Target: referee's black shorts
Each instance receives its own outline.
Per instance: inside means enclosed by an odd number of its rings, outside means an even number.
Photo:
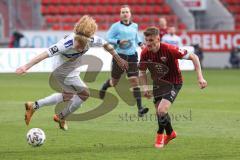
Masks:
[[[119,54],[119,56],[128,62],[129,67],[127,71],[125,72],[127,72],[127,76],[130,77],[134,76],[138,76],[139,71],[138,70],[138,57],[137,53],[133,55],[129,55]],[[116,79],[120,79],[121,76],[124,72],[118,65],[116,61],[113,58],[112,63],[112,69],[111,74],[112,78]]]

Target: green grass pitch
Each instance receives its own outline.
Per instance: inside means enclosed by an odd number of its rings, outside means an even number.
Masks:
[[[13,74],[0,74],[0,160],[24,160],[29,159],[56,160],[72,159],[81,160],[121,160],[158,160],[201,160],[205,159],[210,160],[235,160],[240,159],[240,70],[205,70],[204,74],[209,86],[204,91],[198,88],[196,76],[194,72],[183,72],[184,80],[184,85],[170,111],[172,118],[174,129],[178,132],[178,137],[163,149],[158,149],[154,148],[154,141],[157,128],[157,123],[154,118],[137,119],[136,114],[136,106],[128,106],[125,102],[120,99],[117,108],[103,116],[89,121],[73,122],[69,122],[69,130],[65,132],[59,129],[52,119],[54,112],[54,106],[45,107],[36,112],[29,127],[25,126],[24,119],[24,109],[23,105],[25,101],[38,99],[48,95],[54,92],[48,85],[48,80],[49,74],[45,73],[39,74],[28,74],[24,76],[17,76]],[[40,128],[44,130],[47,137],[45,144],[40,147],[34,148],[28,145],[26,141],[26,134],[29,129],[36,127]],[[100,101],[96,99],[90,98],[77,112],[83,112],[97,106]],[[109,73],[101,73],[95,82],[88,84],[90,88],[98,89],[104,81],[109,75]],[[151,109],[148,115],[154,114],[154,109],[152,101],[144,98],[143,103]],[[113,88],[108,91],[115,94],[116,93]]]

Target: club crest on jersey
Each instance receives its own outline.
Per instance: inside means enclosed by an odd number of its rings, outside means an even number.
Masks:
[[[160,57],[161,61],[165,63],[167,61],[167,57],[161,57],[161,59]]]
[[[52,55],[53,55],[59,51],[58,47],[56,45],[52,47],[49,49],[49,50]]]
[[[178,51],[182,54],[180,55],[185,55],[186,54],[186,50],[179,48],[179,50]]]
[[[161,64],[156,64],[155,66],[157,74],[158,73],[163,73],[163,68]]]
[[[73,40],[70,40],[64,43],[65,48],[67,48],[73,45]]]

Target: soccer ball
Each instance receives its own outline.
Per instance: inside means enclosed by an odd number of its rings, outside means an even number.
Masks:
[[[43,130],[39,128],[33,128],[28,131],[26,136],[28,144],[35,147],[40,146],[43,144],[46,138],[45,134]]]

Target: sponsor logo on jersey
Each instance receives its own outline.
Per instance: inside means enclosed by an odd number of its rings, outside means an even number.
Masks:
[[[167,59],[167,57],[162,57],[160,58],[162,62],[166,63]]]
[[[119,48],[122,49],[127,49],[131,48],[133,44],[132,43],[130,40],[129,41],[124,43],[125,44],[119,44]]]
[[[96,46],[100,46],[101,47],[103,43],[102,39],[98,38],[99,39],[94,39],[94,43],[93,41],[94,44],[92,45]]]
[[[65,48],[67,48],[73,45],[73,40],[70,40],[64,43]]]
[[[50,53],[53,55],[59,51],[58,47],[56,45],[50,48],[49,49]]]
[[[91,43],[95,42],[94,41],[94,37],[91,37],[90,40]]]
[[[174,98],[176,96],[176,92],[172,90],[171,93],[171,94]]]
[[[184,49],[179,48],[179,50],[178,50],[181,55],[183,56],[187,54],[187,51]]]

